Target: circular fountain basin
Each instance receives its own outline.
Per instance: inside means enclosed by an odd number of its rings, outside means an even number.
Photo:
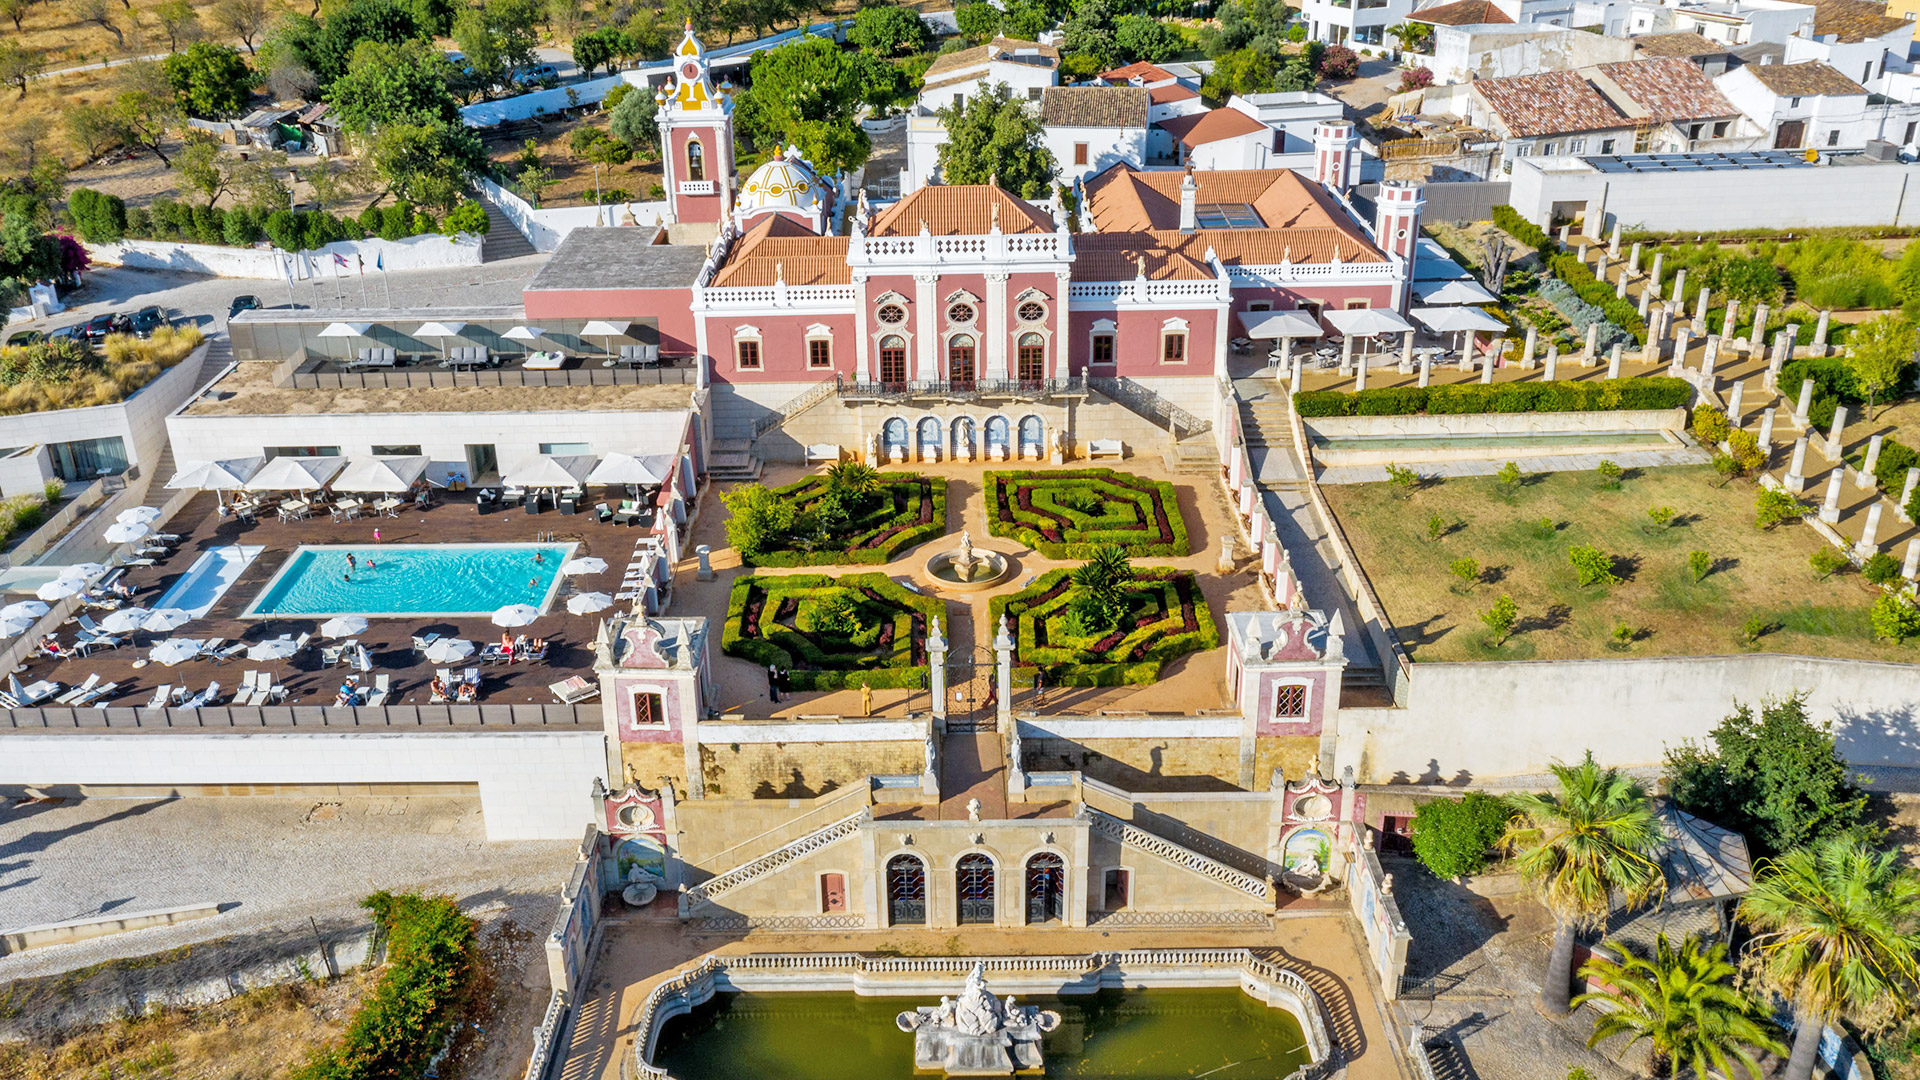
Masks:
[[[972,552],[974,560],[967,576],[962,576],[957,561],[959,552],[950,551],[934,554],[925,564],[924,577],[934,587],[943,591],[970,592],[981,590],[1005,580],[1011,574],[1011,563],[1003,554],[976,547]]]

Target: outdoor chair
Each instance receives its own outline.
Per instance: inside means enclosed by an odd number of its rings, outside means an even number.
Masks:
[[[120,685],[116,682],[108,682],[85,692],[71,703],[75,707],[84,707],[109,696],[117,690]]]
[[[596,503],[593,509],[593,515],[596,521],[603,524],[608,523],[613,519],[614,513],[607,502]]]
[[[158,709],[167,707],[171,702],[173,698],[174,687],[170,684],[162,684],[156,688],[145,708]]]
[[[257,671],[250,670],[243,672],[240,680],[239,687],[234,696],[232,705],[244,707],[254,704],[255,684],[259,675]]]
[[[211,681],[205,691],[188,699],[183,703],[182,708],[198,708],[211,706],[217,703],[219,698],[220,684],[216,681]]]
[[[549,688],[554,694],[559,703],[568,705],[577,704],[599,696],[600,688],[598,684],[580,676],[574,676],[565,680],[551,684]]]
[[[216,651],[209,652],[206,657],[216,664],[221,664],[245,652],[249,646],[245,641],[239,641],[226,646]]]
[[[99,686],[100,676],[96,673],[89,675],[83,683],[77,685],[55,698],[56,704],[70,706]]]
[[[376,676],[374,686],[367,696],[365,702],[366,707],[383,707],[390,694],[390,675],[383,672]]]

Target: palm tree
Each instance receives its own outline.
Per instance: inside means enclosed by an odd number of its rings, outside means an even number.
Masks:
[[[1551,768],[1560,789],[1557,793],[1524,793],[1508,799],[1518,814],[1500,841],[1504,849],[1515,854],[1519,874],[1554,915],[1556,928],[1545,979],[1537,1004],[1552,1017],[1569,1013],[1572,951],[1576,929],[1599,927],[1612,909],[1612,898],[1617,892],[1629,907],[1640,906],[1660,892],[1665,878],[1651,854],[1665,843],[1642,786],[1618,770],[1598,765],[1590,750],[1579,765],[1556,763]]]
[[[857,462],[839,462],[829,467],[825,475],[829,486],[857,496],[870,495],[878,491],[881,483],[878,471],[870,466]]]
[[[1773,1033],[1765,1010],[1731,984],[1737,969],[1727,959],[1727,946],[1717,943],[1703,948],[1699,938],[1688,937],[1676,950],[1661,933],[1652,959],[1629,955],[1622,963],[1596,957],[1581,968],[1582,977],[1609,985],[1613,991],[1584,993],[1573,1000],[1575,1006],[1591,1001],[1609,1001],[1615,1008],[1598,1017],[1589,1048],[1620,1033],[1628,1036],[1628,1048],[1645,1039],[1651,1044],[1653,1073],[1657,1077],[1673,1076],[1677,1067],[1690,1069],[1695,1076],[1735,1075],[1732,1063],[1738,1061],[1745,1076],[1758,1077],[1761,1070],[1752,1050],[1781,1054],[1787,1049]]]
[[[1124,550],[1116,545],[1104,545],[1096,550],[1088,561],[1072,571],[1071,580],[1081,594],[1077,604],[1084,618],[1089,618],[1103,628],[1111,628],[1125,615],[1127,586],[1135,574]]]
[[[1920,877],[1897,864],[1894,851],[1876,852],[1853,838],[1835,838],[1761,862],[1752,889],[1741,901],[1738,918],[1756,932],[1753,942],[1765,983],[1791,1003],[1796,1027],[1785,1078],[1803,1080],[1810,1078],[1822,1028],[1842,1015],[1859,1018],[1905,1004],[1920,973],[1915,954],[1920,950]]]

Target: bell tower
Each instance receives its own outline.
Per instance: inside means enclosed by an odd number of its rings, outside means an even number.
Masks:
[[[724,82],[716,91],[702,44],[694,36],[690,21],[673,55],[676,66],[672,84],[661,89],[655,96],[663,159],[663,178],[673,222],[720,222],[730,214],[734,169],[731,85]]]

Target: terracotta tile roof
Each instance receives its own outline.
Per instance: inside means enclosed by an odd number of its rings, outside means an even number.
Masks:
[[[1198,93],[1188,87],[1176,83],[1168,85],[1151,87],[1147,90],[1152,105],[1162,105],[1180,101],[1189,100],[1199,97]]]
[[[1220,108],[1206,112],[1168,118],[1157,123],[1178,142],[1190,148],[1209,143],[1270,130],[1268,126],[1236,109]]]
[[[1175,80],[1174,75],[1155,65],[1142,61],[1138,61],[1100,74],[1096,77],[1101,81],[1113,84],[1126,84],[1136,77],[1149,84]]]
[[[1049,87],[1042,91],[1040,114],[1043,125],[1055,126],[1113,128],[1135,127],[1146,128],[1151,93],[1143,88],[1098,86],[1094,87]]]
[[[1000,60],[1017,63],[1028,63],[1051,68],[1057,66],[1060,54],[1056,48],[1036,42],[1000,37],[987,44],[937,56],[927,69],[924,76],[930,80],[937,76],[983,64],[991,60]],[[1024,52],[1032,55],[1015,55]]]
[[[1780,96],[1836,96],[1863,95],[1869,93],[1864,87],[1824,62],[1809,61],[1787,65],[1749,65],[1742,69],[1748,72],[1767,89]]]
[[[1695,32],[1674,32],[1642,35],[1631,39],[1638,53],[1648,57],[1692,57],[1727,52],[1727,46],[1716,43]]]
[[[1123,164],[1107,170],[1086,184],[1086,204],[1100,232],[1076,237],[1075,252],[1093,238],[1152,233],[1166,250],[1183,250],[1199,263],[1209,245],[1226,262],[1277,263],[1290,251],[1294,262],[1328,261],[1336,250],[1348,261],[1381,261],[1385,258],[1358,223],[1327,192],[1290,170],[1224,170],[1195,172],[1196,204],[1250,205],[1264,224],[1258,229],[1200,229],[1187,238],[1179,234],[1180,188],[1184,173],[1175,171],[1141,172]],[[1120,244],[1119,240],[1101,240],[1095,246]]]
[[[1347,262],[1378,263],[1386,256],[1341,228],[1290,228],[1281,230],[1202,229],[1186,235],[1176,230],[1153,230],[1120,234],[1082,234],[1074,240],[1075,259],[1071,276],[1074,281],[1128,281],[1138,276],[1139,260],[1144,257],[1149,280],[1194,280],[1214,277],[1204,258],[1210,248],[1225,265],[1273,265],[1289,259],[1296,263],[1329,263],[1336,253]]]
[[[1687,59],[1679,57],[1658,57],[1647,59],[1598,65],[1597,72],[1620,89],[1645,117],[1658,122],[1738,115],[1739,110],[1724,97],[1701,69]]]
[[[1452,2],[1415,10],[1407,17],[1409,22],[1459,26],[1489,24],[1511,24],[1515,20],[1489,0],[1454,0]]]
[[[1469,84],[1495,114],[1511,138],[1601,130],[1632,125],[1575,71],[1553,71],[1530,75],[1482,80]]]
[[[1865,0],[1800,0],[1812,4],[1815,8],[1812,33],[1817,37],[1835,35],[1841,43],[1857,43],[1888,34],[1912,23],[1913,18],[1891,15],[1886,5]]]
[[[1050,215],[997,187],[989,185],[927,185],[882,211],[872,222],[866,233],[870,236],[917,236],[924,221],[932,236],[986,235],[996,222],[1004,234],[1054,233],[1056,227]]]
[[[1146,258],[1146,275],[1151,280],[1195,280],[1212,278],[1214,273],[1203,263],[1205,247],[1201,247],[1197,256],[1187,254],[1176,244],[1163,243],[1159,232],[1116,234],[1083,234],[1075,238],[1073,245],[1075,257],[1071,274],[1074,280],[1095,281],[1134,280],[1139,268],[1139,259]],[[1175,231],[1172,235],[1176,241],[1189,239]]]
[[[715,287],[762,287],[774,285],[777,277],[792,286],[851,283],[851,271],[847,263],[849,240],[844,236],[819,236],[794,220],[776,215],[764,220],[735,241],[711,284]]]

